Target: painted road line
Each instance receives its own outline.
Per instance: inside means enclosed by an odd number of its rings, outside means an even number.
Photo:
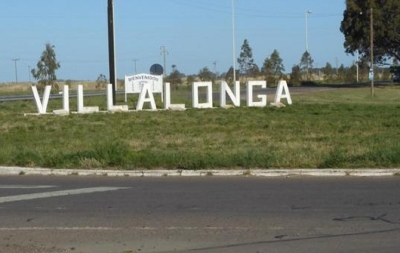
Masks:
[[[93,188],[86,188],[67,190],[48,192],[39,193],[27,194],[12,196],[0,197],[0,204],[4,203],[20,201],[39,199],[46,198],[55,197],[66,196],[84,194],[112,191],[126,189],[129,187],[95,187]]]
[[[57,186],[52,185],[0,185],[0,189],[38,189],[53,188]]]
[[[127,230],[144,231],[155,230],[153,231],[160,230],[174,230],[172,231],[178,230],[187,231],[194,230],[192,231],[199,230],[205,230],[203,231],[212,230],[216,230],[231,231],[236,230],[240,231],[259,230],[266,230],[264,229],[273,230],[279,230],[282,228],[266,227],[261,228],[247,227],[144,227],[139,227],[0,227],[0,231],[47,231],[51,230],[70,231],[108,231]]]

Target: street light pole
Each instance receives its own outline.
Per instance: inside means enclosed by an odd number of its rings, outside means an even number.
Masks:
[[[373,17],[373,9],[371,6],[370,11],[370,55],[371,67],[370,71],[371,87],[371,96],[374,96],[374,36]]]
[[[308,39],[308,15],[312,13],[312,11],[311,10],[307,10],[305,13],[305,31],[306,47],[306,52],[310,51],[309,50]]]
[[[236,52],[235,37],[235,0],[232,0],[232,46],[233,64],[233,81],[235,85],[236,83],[236,57],[235,50]]]

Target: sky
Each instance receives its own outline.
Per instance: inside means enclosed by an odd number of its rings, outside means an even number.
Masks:
[[[244,40],[247,39],[252,50],[255,63],[261,68],[264,61],[276,49],[280,54],[287,72],[291,71],[292,66],[299,63],[308,41],[308,49],[314,61],[314,67],[323,67],[328,62],[335,66],[342,64],[349,66],[354,60],[353,56],[345,54],[343,44],[344,38],[339,29],[345,7],[345,0],[114,0],[115,43],[117,76],[122,79],[127,75],[138,73],[149,73],[151,65],[156,63],[164,65],[162,49],[166,50],[166,74],[170,73],[174,64],[181,73],[188,75],[195,74],[205,67],[214,72],[224,73],[233,65],[233,47],[237,59]],[[56,72],[58,79],[71,80],[96,80],[101,73],[109,77],[107,10],[107,0],[0,0],[0,83],[33,81],[28,70],[35,68],[46,43],[54,45],[57,59],[61,66]]]

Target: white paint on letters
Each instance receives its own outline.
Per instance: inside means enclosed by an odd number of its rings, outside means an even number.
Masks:
[[[48,192],[39,193],[27,194],[12,196],[0,197],[0,204],[4,203],[29,200],[46,198],[64,196],[74,195],[85,194],[100,192],[114,191],[116,190],[127,189],[127,187],[96,187],[92,188],[86,188],[67,190]]]

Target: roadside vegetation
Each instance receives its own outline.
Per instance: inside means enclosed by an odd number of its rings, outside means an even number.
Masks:
[[[124,113],[100,113],[85,115],[72,114],[68,116],[45,115],[37,116],[24,116],[24,113],[36,112],[34,101],[5,102],[0,104],[0,165],[9,166],[25,166],[55,168],[107,168],[135,170],[165,168],[169,169],[254,168],[388,168],[400,166],[400,116],[400,88],[395,86],[377,88],[375,97],[370,96],[369,88],[353,88],[331,89],[302,93],[292,93],[294,105],[281,108],[268,107],[264,108],[201,109],[189,109],[185,111],[147,111]],[[190,93],[184,88],[172,92],[174,103],[186,103],[187,107],[191,107]],[[105,96],[85,98],[85,106],[97,105],[105,111]],[[49,110],[62,108],[62,100],[49,100]],[[136,104],[136,97],[132,96],[127,104],[133,109]],[[71,110],[76,110],[75,101],[71,100]],[[123,104],[122,95],[117,102]],[[267,99],[272,100],[272,93]],[[159,100],[158,107],[162,107]]]

